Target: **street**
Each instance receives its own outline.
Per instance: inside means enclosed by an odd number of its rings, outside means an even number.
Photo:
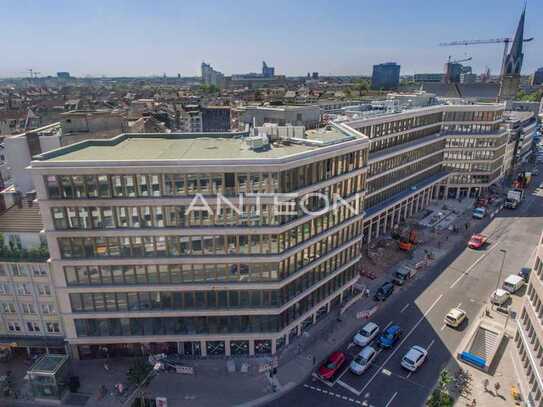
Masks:
[[[330,383],[314,376],[268,406],[296,405],[301,406],[356,405],[394,407],[399,406],[422,406],[436,382],[440,371],[452,358],[456,358],[457,349],[465,334],[469,331],[471,322],[476,320],[496,286],[502,261],[504,262],[502,281],[510,274],[516,274],[532,257],[543,226],[543,193],[533,191],[540,181],[539,176],[532,184],[531,193],[519,208],[512,210],[503,209],[481,232],[488,235],[489,244],[482,250],[476,251],[464,247],[453,251],[427,271],[418,274],[415,280],[396,290],[392,296],[383,303],[371,320],[379,325],[382,331],[393,323],[401,327],[404,336],[389,350],[380,350],[369,369],[360,376],[355,375],[349,371],[350,360],[361,350],[349,340],[336,349],[346,353],[349,359]],[[421,346],[429,351],[428,360],[413,374],[400,366],[401,359],[413,345]],[[444,326],[443,319],[450,309],[458,306],[467,312],[468,322],[455,329]]]

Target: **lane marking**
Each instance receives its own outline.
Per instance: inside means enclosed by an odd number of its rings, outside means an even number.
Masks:
[[[432,339],[432,340],[426,349],[428,351],[429,351],[431,347],[432,347],[435,342],[435,339]]]
[[[346,349],[348,350],[352,347],[356,345],[352,342],[350,342],[347,347]]]
[[[395,399],[398,394],[398,392],[396,392],[387,403],[385,406],[385,407],[389,407],[394,399]]]
[[[414,331],[433,309],[443,296],[442,293],[432,304],[427,310],[415,324],[408,333],[408,334],[403,337],[396,347],[387,358],[374,374],[359,392],[363,392],[373,381],[376,377],[382,370],[384,367],[390,360],[398,351],[404,343]]]
[[[391,325],[393,324],[393,321],[390,321],[385,327],[383,330],[384,331]]]
[[[462,278],[469,274],[472,269],[477,266],[478,263],[484,259],[496,249],[498,248],[498,243],[500,243],[500,241],[504,239],[505,235],[501,237],[494,243],[494,244],[490,250],[489,250],[481,256],[469,267],[448,287],[450,288],[454,288]]]
[[[400,313],[402,313],[409,307],[410,303],[408,303],[401,309]]]
[[[388,369],[382,369],[381,372],[386,375],[389,376],[393,375],[392,374]]]
[[[343,387],[358,396],[362,395],[361,394],[361,392],[359,392],[354,388],[346,383],[340,380],[338,380],[337,383],[339,385],[342,387]]]
[[[440,330],[442,331],[446,328],[446,324],[443,324]]]
[[[406,377],[406,379],[409,379],[411,377],[412,373],[411,370]]]

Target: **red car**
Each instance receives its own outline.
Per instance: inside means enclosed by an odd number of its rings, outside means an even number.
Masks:
[[[319,368],[318,373],[320,377],[326,380],[331,380],[345,362],[346,360],[346,355],[341,352],[333,352],[327,359]]]
[[[487,240],[487,236],[480,234],[477,234],[473,235],[468,243],[468,247],[472,249],[480,249],[486,244]]]

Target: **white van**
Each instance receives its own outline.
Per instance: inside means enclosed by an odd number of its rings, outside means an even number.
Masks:
[[[525,283],[524,279],[521,276],[517,275],[511,274],[504,280],[503,285],[502,284],[503,289],[513,294],[523,287]]]

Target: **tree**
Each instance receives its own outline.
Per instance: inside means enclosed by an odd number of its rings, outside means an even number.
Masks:
[[[127,379],[129,383],[138,386],[143,383],[148,376],[152,369],[152,366],[143,359],[138,357],[132,364],[127,373]]]
[[[449,385],[453,380],[452,375],[444,368],[440,373],[439,379],[436,387],[427,401],[426,405],[430,407],[449,407],[453,405],[453,399],[449,393]]]

